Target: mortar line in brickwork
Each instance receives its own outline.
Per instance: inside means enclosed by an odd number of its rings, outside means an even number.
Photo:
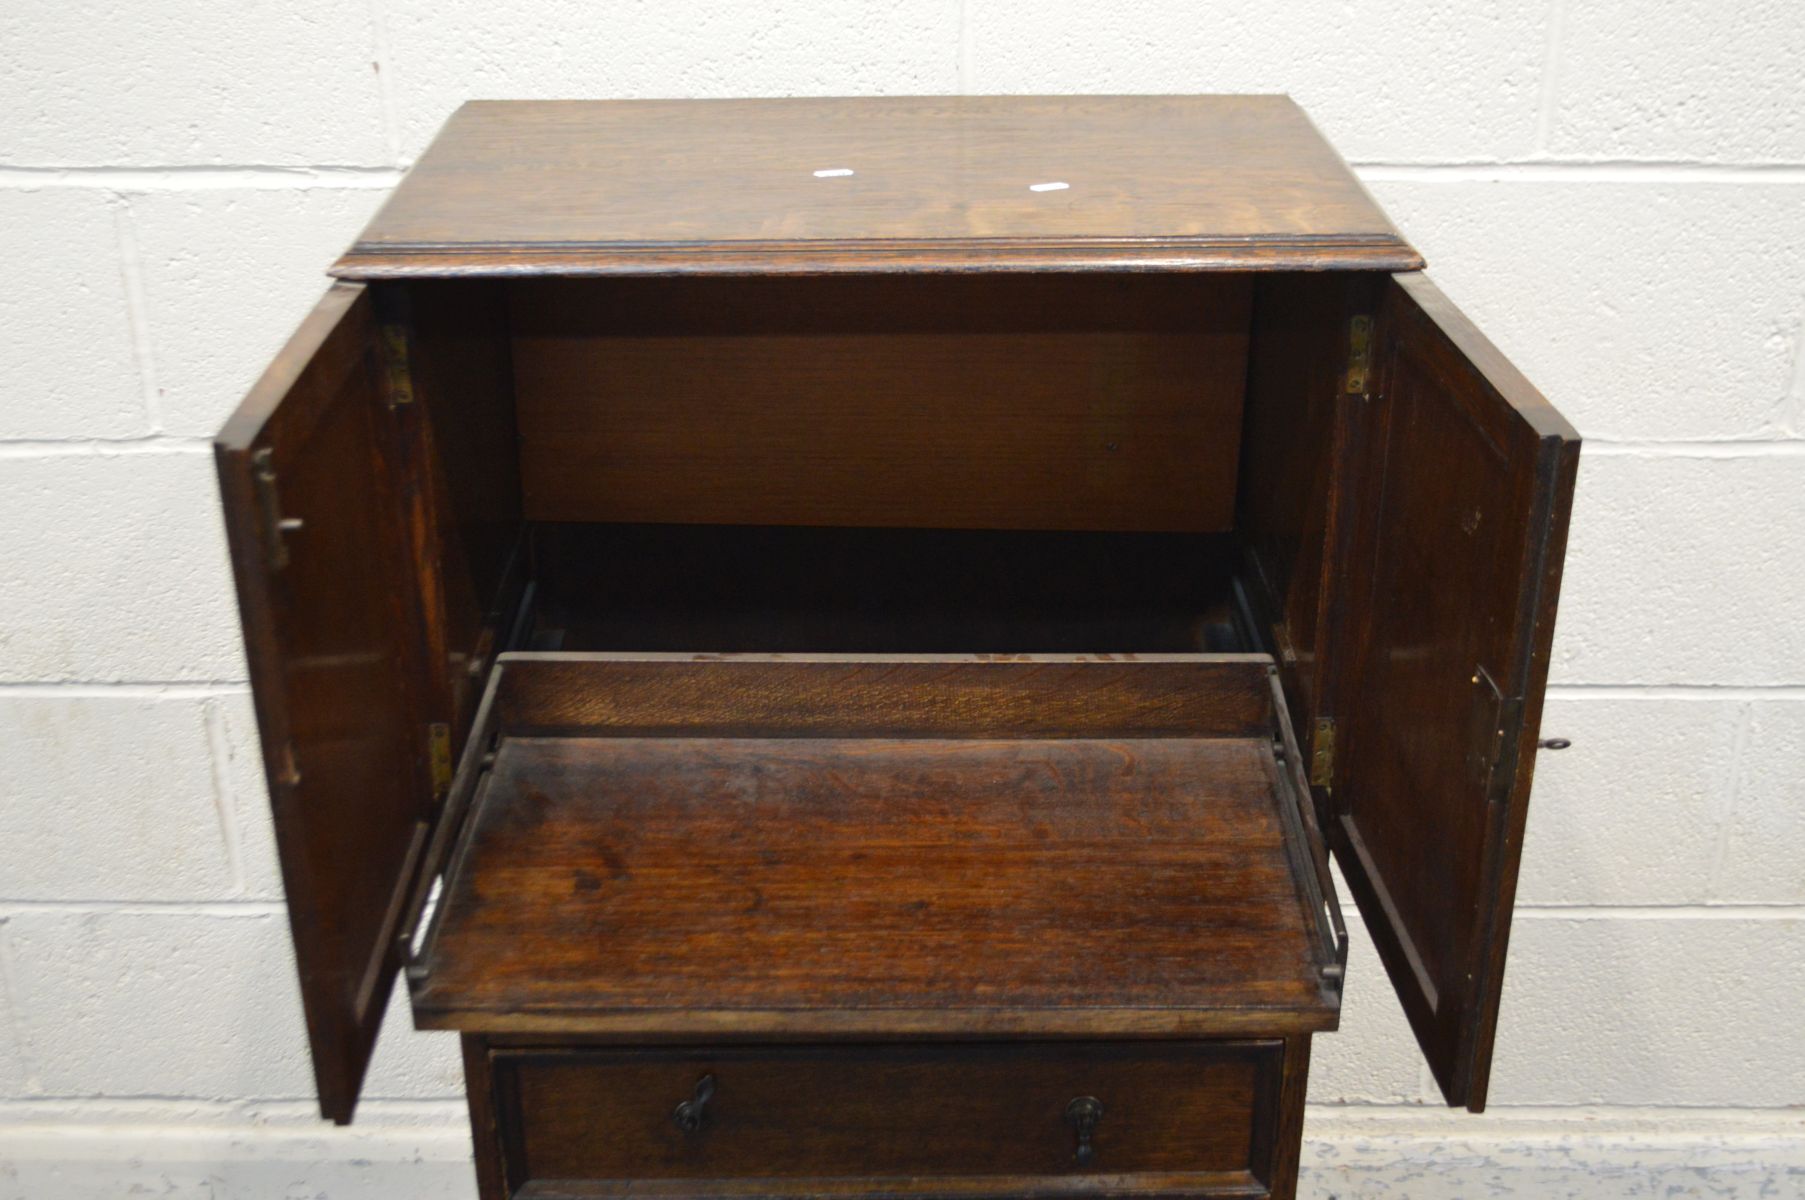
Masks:
[[[963,95],[967,92],[971,75],[970,69],[973,38],[969,9],[971,0],[957,0],[955,63],[955,79],[957,92]]]
[[[1551,139],[1555,114],[1558,104],[1564,61],[1563,49],[1568,12],[1569,0],[1548,0],[1548,22],[1543,53],[1542,72],[1538,97],[1535,139],[1538,152],[1546,155]]]
[[[117,195],[112,201],[120,268],[133,356],[139,374],[141,403],[147,427],[154,436],[162,436],[164,420],[156,374],[152,339],[149,329],[149,304],[144,283],[140,253],[130,198]]]
[[[1805,904],[1776,903],[1772,904],[1750,903],[1720,904],[1705,902],[1667,905],[1577,905],[1569,906],[1517,903],[1514,909],[1514,917],[1531,920],[1638,921],[1693,921],[1698,920],[1760,922],[1776,921],[1787,922],[1805,919]]]
[[[1797,1138],[1801,1120],[1798,1108],[1776,1105],[1737,1107],[1717,1105],[1619,1105],[1578,1102],[1569,1105],[1533,1104],[1515,1105],[1495,1100],[1488,1101],[1483,1125],[1517,1125],[1519,1129],[1506,1136],[1521,1136],[1521,1127],[1552,1123],[1550,1133],[1563,1139],[1572,1137],[1574,1114],[1584,1112],[1588,1133],[1600,1131],[1633,1136],[1685,1126],[1689,1132],[1734,1134],[1740,1131],[1722,1126],[1743,1126],[1763,1137],[1782,1130]],[[1446,1140],[1454,1130],[1463,1141],[1468,1137],[1490,1140],[1486,1130],[1464,1125],[1462,1113],[1402,1103],[1308,1103],[1306,1141],[1311,1127],[1325,1121],[1339,1126],[1337,1132],[1349,1133],[1362,1128],[1376,1133],[1383,1127],[1421,1125],[1425,1133]]]
[[[203,1122],[215,1129],[241,1129],[241,1122],[254,1124],[257,1128],[290,1126],[310,1137],[321,1136],[318,1102],[313,1098],[273,1097],[224,1100],[176,1095],[142,1094],[123,1095],[61,1094],[0,1098],[0,1128],[11,1134],[56,1128],[82,1127],[122,1119],[132,1120],[135,1134],[141,1124],[153,1126],[162,1117],[186,1131]],[[457,1120],[459,1136],[468,1144],[467,1103],[461,1096],[437,1098],[365,1097],[358,1102],[357,1126],[380,1124],[391,1126],[425,1118],[436,1124],[442,1116]]]
[[[1711,857],[1706,874],[1705,895],[1710,903],[1720,897],[1731,850],[1734,818],[1743,781],[1744,768],[1752,735],[1755,712],[1753,703],[1744,701],[1737,710],[1726,772],[1728,777],[1727,785],[1718,789],[1719,805],[1715,815],[1717,824]]]
[[[91,917],[140,916],[242,919],[287,917],[286,905],[280,900],[132,900],[78,899],[43,900],[0,898],[0,920],[21,915]]]
[[[164,1093],[105,1094],[79,1093],[64,1094],[42,1093],[28,1096],[11,1096],[0,1098],[0,1115],[23,1109],[40,1113],[47,1108],[64,1107],[84,1110],[94,1106],[126,1108],[179,1104],[184,1114],[216,1113],[222,1115],[263,1115],[291,1111],[318,1131],[319,1113],[317,1100],[309,1095],[248,1095],[225,1098]],[[359,1101],[358,1116],[362,1117],[366,1107],[396,1112],[412,1109],[431,1111],[443,1106],[454,1107],[462,1114],[467,1114],[466,1102],[461,1095],[448,1095],[440,1097],[371,1096]]]
[[[124,193],[177,191],[326,188],[388,189],[400,180],[402,170],[392,165],[366,167],[345,165],[282,166],[252,165],[209,166],[85,167],[0,165],[0,187],[35,189],[64,187],[107,190]]]
[[[1747,458],[1776,457],[1805,457],[1805,439],[1653,441],[1615,441],[1599,439],[1586,439],[1583,444],[1582,453],[1598,457]]]
[[[1575,700],[1663,700],[1671,699],[1715,701],[1785,701],[1805,699],[1805,684],[1753,684],[1717,685],[1713,684],[1561,683],[1549,685],[1546,691],[1548,699]]]
[[[217,697],[210,697],[202,701],[201,717],[208,749],[216,821],[226,860],[227,871],[235,894],[242,896],[249,890],[249,881],[243,864],[243,839],[238,820],[238,796],[232,781],[230,766],[233,757],[231,745],[225,729],[225,718]]]
[[[1782,429],[1795,436],[1805,435],[1805,327],[1795,330],[1794,360],[1787,390],[1776,408],[1776,424]]]
[[[1724,164],[1663,160],[1601,160],[1535,158],[1527,159],[1452,163],[1426,163],[1366,161],[1351,164],[1365,183],[1402,182],[1451,183],[1470,182],[1621,183],[1705,183],[1761,185],[1793,185],[1805,183],[1805,164]]]
[[[11,942],[6,930],[4,915],[0,915],[0,1020],[6,1020],[6,1025],[0,1034],[7,1039],[27,1088],[35,1086],[38,1076],[35,1056],[19,1028],[19,1014],[23,1011],[14,982],[16,970],[11,959]]]
[[[119,457],[139,455],[195,455],[211,453],[212,444],[209,438],[154,434],[140,437],[115,439],[0,439],[0,459],[71,457]]]
[[[1445,162],[1366,160],[1351,164],[1367,182],[1429,182],[1681,183],[1805,184],[1805,163],[1714,163],[1678,160],[1602,160],[1534,157],[1525,159]],[[58,187],[100,189],[125,193],[204,190],[333,188],[388,189],[398,182],[405,168],[393,165],[361,166],[344,164],[282,165],[277,164],[93,166],[0,164],[0,187],[31,189]]]
[[[376,79],[385,147],[391,160],[400,161],[399,123],[393,91],[385,68],[389,61],[387,27],[381,0],[366,0],[366,12],[370,27],[372,66]]]
[[[108,698],[114,699],[141,698],[176,700],[187,699],[205,700],[249,694],[249,682],[242,680],[196,681],[71,681],[30,681],[0,682],[0,698],[40,698],[63,699]]]

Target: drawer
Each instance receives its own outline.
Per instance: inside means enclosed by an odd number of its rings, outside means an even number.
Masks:
[[[910,1192],[958,1195],[1132,1189],[1198,1195],[1260,1195],[1271,1177],[1284,1046],[1278,1039],[1180,1042],[1030,1043],[495,1050],[492,1061],[498,1123],[510,1192],[536,1196],[610,1194],[609,1180],[661,1194],[751,1192],[785,1195],[871,1189],[855,1180],[911,1179]]]

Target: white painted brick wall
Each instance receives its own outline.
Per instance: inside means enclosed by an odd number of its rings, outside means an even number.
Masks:
[[[163,192],[129,198],[126,208],[144,290],[146,330],[162,429],[173,436],[211,437],[321,296],[323,267],[344,252],[386,196],[388,187],[285,187]],[[240,288],[247,277],[259,280],[258,302],[247,304]]]
[[[1800,620],[1805,570],[1805,521],[1799,520],[1805,481],[1805,444],[1796,442],[1677,451],[1654,446],[1600,446],[1584,457],[1572,524],[1552,673],[1556,684],[1586,686],[1609,684],[1788,687],[1805,678],[1805,620]]]
[[[110,681],[243,681],[245,670],[211,456],[202,447],[151,440],[123,452],[77,445],[40,449],[33,443],[0,449],[0,628],[0,685]],[[28,384],[29,376],[5,379],[6,389]]]
[[[119,203],[102,191],[69,192],[8,190],[0,193],[0,258],[14,278],[0,299],[0,378],[6,381],[4,404],[0,406],[0,438],[133,437],[150,432],[142,398],[125,280],[115,248]]]
[[[1712,887],[1731,796],[1735,792],[1738,732],[1748,705],[1696,695],[1661,695],[1633,689],[1605,696],[1559,695],[1547,702],[1542,726],[1574,741],[1574,751],[1540,755],[1517,895],[1519,904],[1554,907],[1607,906],[1630,900],[1642,905],[1681,906],[1702,904],[1714,899]]]
[[[968,0],[963,83],[976,92],[1288,92],[1298,99],[1347,157],[1360,162],[1421,162],[1512,159],[1536,152],[1537,115],[1548,39],[1549,4],[1516,0],[1357,0],[1284,5],[1258,0],[1237,0],[1200,6],[1190,0],[1119,0],[1115,3],[1046,3],[1042,0]]]
[[[917,0],[911,3],[827,3],[820,0],[769,0],[756,4],[732,4],[709,0],[663,0],[601,5],[583,0],[504,0],[446,5],[435,0],[387,0],[378,6],[398,135],[404,155],[416,156],[451,111],[468,98],[731,96],[822,94],[939,94],[958,91],[959,0]]]
[[[1745,735],[1738,744],[1738,775],[1714,883],[1715,897],[1726,901],[1788,905],[1805,904],[1805,861],[1798,851],[1805,846],[1805,784],[1798,769],[1805,760],[1805,703],[1766,702],[1747,705]]]
[[[1441,284],[1533,380],[1559,393],[1563,411],[1589,439],[1661,441],[1764,438],[1801,433],[1790,395],[1805,267],[1805,179],[1790,185],[1765,180],[1729,182],[1599,179],[1569,183],[1566,170],[1515,183],[1488,169],[1476,180],[1452,182],[1421,174],[1374,172],[1373,190],[1429,260]]]
[[[215,756],[223,740],[221,705],[234,698],[175,693],[137,694],[106,690],[53,689],[39,694],[0,694],[0,796],[0,873],[9,899],[30,901],[159,900],[229,899],[243,894],[237,830],[268,824],[265,814],[219,786]]]
[[[357,1128],[325,1130],[309,1117],[309,1077],[206,439],[324,285],[323,271],[453,106],[472,97],[1059,91],[1289,91],[1305,103],[1431,260],[1432,272],[1587,434],[1546,730],[1576,743],[1539,767],[1489,1115],[1444,1114],[1367,940],[1357,928],[1343,1032],[1318,1040],[1304,1192],[1319,1197],[1805,1195],[1805,628],[1805,100],[1805,6],[1780,1],[1315,0],[1301,4],[988,0],[579,3],[575,0],[247,0],[105,6],[86,0],[12,0],[0,15],[0,475],[0,1198],[111,1198],[133,1190],[199,1197],[471,1195],[454,1040],[389,1022]]]
[[[1492,1090],[1501,1104],[1633,1106],[1655,1101],[1665,1105],[1783,1108],[1805,1105],[1805,1039],[1782,1013],[1795,1012],[1805,991],[1804,919],[1790,914],[1735,909],[1720,911],[1569,915],[1544,910],[1521,914],[1513,926],[1507,1002],[1501,1016]]]
[[[0,10],[0,43],[12,48],[0,77],[0,111],[7,113],[7,164],[40,167],[381,164],[390,158],[382,120],[383,97],[373,51],[370,6],[363,0],[312,0],[304,5],[275,0],[211,0],[117,5],[95,0],[19,0]]]
[[[1628,0],[1559,4],[1559,35],[1553,47],[1554,102],[1549,109],[1547,150],[1560,156],[1646,160],[1797,164],[1805,155],[1805,111],[1797,101],[1798,67],[1805,58],[1805,25],[1791,0],[1665,0],[1657,5]]]

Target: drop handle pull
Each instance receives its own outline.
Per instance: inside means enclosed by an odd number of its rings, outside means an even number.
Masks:
[[[1088,1166],[1094,1157],[1093,1136],[1097,1125],[1103,1115],[1103,1105],[1095,1097],[1081,1096],[1070,1101],[1065,1110],[1065,1120],[1073,1129],[1076,1135],[1075,1159],[1080,1166]]]
[[[705,1107],[716,1091],[716,1082],[713,1074],[705,1074],[696,1084],[690,1097],[678,1103],[672,1113],[672,1120],[677,1127],[687,1133],[695,1133],[701,1128]]]

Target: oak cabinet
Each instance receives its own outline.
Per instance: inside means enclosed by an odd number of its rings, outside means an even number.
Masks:
[[[337,281],[218,437],[220,479],[322,1112],[348,1122],[395,977],[406,972],[416,1025],[462,1033],[483,1196],[1291,1195],[1312,1036],[1337,1026],[1347,942],[1327,856],[1335,855],[1448,1103],[1483,1108],[1578,450],[1575,432],[1420,273],[1421,262],[1299,110],[1282,96],[471,103],[459,111],[334,271]]]

